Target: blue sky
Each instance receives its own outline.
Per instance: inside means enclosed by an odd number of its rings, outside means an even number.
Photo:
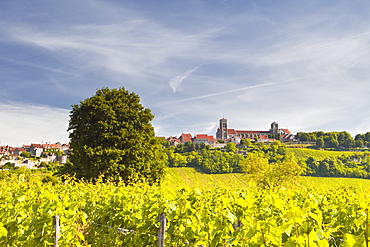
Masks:
[[[228,118],[230,128],[252,130],[268,130],[271,122],[276,121],[281,128],[288,128],[294,133],[302,131],[348,131],[353,135],[370,131],[370,2],[366,0],[360,1],[232,1],[225,0],[153,1],[121,1],[71,0],[57,1],[1,0],[0,5],[0,145],[20,146],[24,144],[43,142],[68,142],[67,130],[71,105],[93,95],[98,88],[107,87],[114,88],[122,86],[139,95],[144,106],[152,110],[155,117],[153,124],[158,136],[178,136],[182,133],[215,135],[219,118]]]

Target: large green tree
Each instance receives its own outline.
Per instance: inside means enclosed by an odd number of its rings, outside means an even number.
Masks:
[[[274,162],[269,162],[268,155],[261,151],[254,151],[247,154],[244,160],[240,165],[243,172],[250,174],[251,178],[260,186],[269,188],[282,185],[296,181],[299,176],[304,173],[304,169],[293,154],[288,154],[284,156],[281,160]]]
[[[75,174],[77,178],[95,179],[101,177],[114,180],[122,179],[127,183],[136,182],[142,180],[151,183],[159,182],[163,176],[166,165],[166,157],[159,139],[155,137],[155,133],[151,121],[154,117],[149,109],[145,108],[141,105],[139,96],[120,87],[116,89],[103,88],[97,91],[95,95],[82,101],[78,104],[72,106],[68,130],[71,143],[70,146],[72,150],[71,163],[65,167],[65,171]]]

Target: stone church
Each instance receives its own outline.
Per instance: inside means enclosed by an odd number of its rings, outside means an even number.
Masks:
[[[268,138],[268,135],[273,135],[280,134],[281,138],[285,140],[292,140],[294,139],[294,135],[287,129],[279,129],[278,125],[279,124],[274,121],[271,125],[270,130],[266,131],[262,131],[242,130],[229,129],[227,119],[223,118],[219,120],[219,128],[217,129],[216,138],[218,140],[230,140],[234,138],[238,138],[243,139],[247,138],[252,139],[256,138],[263,140],[270,141],[272,140]]]

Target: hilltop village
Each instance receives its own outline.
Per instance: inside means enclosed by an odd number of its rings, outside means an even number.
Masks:
[[[189,133],[182,133],[180,137],[160,137],[160,138],[168,141],[171,146],[176,146],[181,143],[183,144],[190,141],[196,144],[203,144],[208,145],[213,148],[223,148],[228,142],[232,142],[236,144],[240,143],[241,139],[249,138],[253,141],[264,142],[271,142],[277,139],[284,141],[295,141],[297,137],[287,129],[279,128],[278,123],[272,122],[269,130],[238,130],[229,128],[227,119],[221,118],[219,121],[219,126],[216,133],[216,136],[205,134],[197,134],[193,135]],[[69,144],[62,144],[58,142],[53,144],[47,143],[24,145],[22,147],[0,146],[0,166],[7,164],[11,164],[12,167],[19,167],[24,166],[28,168],[34,168],[38,166],[43,162],[47,163],[54,162],[58,162],[62,164],[66,163],[69,150]]]
[[[34,168],[38,166],[43,162],[47,163],[54,162],[58,162],[62,164],[66,163],[69,150],[69,144],[62,144],[59,142],[53,144],[49,143],[36,144],[26,145],[21,146],[23,147],[0,146],[0,166],[7,164],[13,167],[21,167]]]
[[[219,126],[216,133],[216,137],[211,135],[203,134],[196,134],[193,136],[189,133],[182,133],[180,137],[167,137],[169,138],[162,137],[162,139],[167,140],[171,146],[176,146],[180,143],[185,143],[189,141],[200,144],[203,143],[212,147],[213,148],[220,147],[224,147],[227,142],[232,142],[236,144],[240,143],[241,139],[245,139],[248,138],[254,141],[263,142],[270,142],[274,141],[278,139],[282,141],[296,141],[296,136],[287,129],[281,129],[275,121],[272,123],[269,130],[240,130],[232,129],[228,128],[228,120],[222,117],[219,121]]]

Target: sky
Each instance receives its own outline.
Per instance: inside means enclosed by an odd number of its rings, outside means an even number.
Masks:
[[[353,136],[370,132],[370,0],[291,1],[255,0],[139,0],[78,0],[51,1],[47,0],[0,0],[0,145],[21,146],[25,144],[47,142],[68,142],[68,125],[71,106],[95,94],[96,90],[104,87],[115,88],[122,87],[139,95],[143,105],[151,110],[155,117],[152,123],[158,136],[178,136],[183,133],[215,135],[221,117],[228,119],[229,128],[244,130],[269,130],[271,122],[276,121],[280,128],[288,128],[292,133],[318,131],[349,131]]]

